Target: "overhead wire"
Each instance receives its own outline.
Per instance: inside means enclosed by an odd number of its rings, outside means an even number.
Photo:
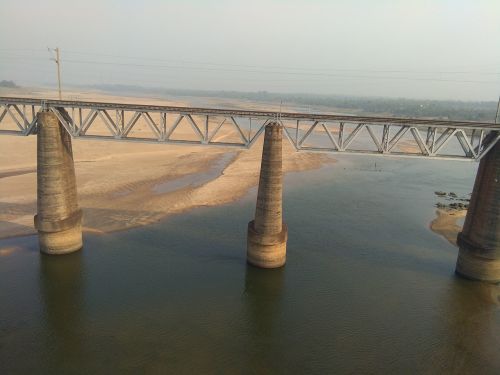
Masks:
[[[429,78],[401,76],[379,76],[369,75],[351,76],[327,73],[308,73],[261,70],[217,68],[201,67],[192,67],[176,65],[162,65],[140,64],[126,63],[108,62],[88,60],[79,60],[65,59],[65,63],[68,63],[102,65],[121,66],[128,66],[140,68],[171,69],[187,70],[212,71],[238,73],[272,74],[294,76],[305,76],[326,77],[358,79],[378,79],[401,80],[427,81],[446,82],[474,83],[489,84],[496,84],[500,82],[490,81],[464,80],[451,79]]]
[[[433,74],[485,74],[500,75],[500,72],[488,72],[466,71],[446,71],[442,70],[438,71],[420,70],[405,69],[405,70],[356,69],[346,68],[321,68],[317,67],[311,68],[295,67],[291,67],[272,65],[259,65],[237,64],[204,62],[185,60],[178,60],[154,58],[119,55],[95,53],[70,51],[65,50],[65,54],[73,54],[97,56],[117,58],[123,58],[137,60],[162,61],[183,64],[205,65],[224,66],[275,69],[295,70],[306,71],[348,71],[359,72],[382,73],[410,73]],[[499,63],[495,66],[500,66],[500,61]]]
[[[193,65],[212,66],[244,68],[265,69],[295,70],[307,72],[324,72],[333,71],[338,72],[342,71],[349,72],[382,73],[402,73],[425,74],[468,74],[491,75],[500,75],[500,72],[487,72],[467,70],[456,71],[438,70],[422,70],[406,69],[402,70],[372,69],[331,68],[333,67],[324,68],[312,67],[314,68],[291,67],[272,65],[260,65],[238,64],[223,63],[205,62],[185,60],[178,60],[155,58],[108,54],[84,52],[69,50],[64,50],[64,54],[96,56],[125,59],[151,61],[156,61],[180,64],[189,64]],[[123,64],[129,64],[132,66],[145,66],[149,64],[144,64],[122,63]],[[500,66],[500,62],[497,64],[488,64],[488,66]],[[31,50],[37,52],[47,52],[44,50]],[[103,64],[119,63],[105,61]],[[17,49],[19,51],[28,50],[30,49]],[[0,49],[0,51],[5,50],[12,50],[10,49]],[[23,56],[14,56],[17,57],[25,57]],[[11,49],[15,51],[16,49]]]
[[[185,61],[155,58],[139,57],[97,53],[82,52],[70,50],[63,50],[63,56],[70,56],[62,59],[64,64],[90,65],[117,67],[132,67],[142,70],[141,74],[153,71],[165,73],[165,71],[184,70],[195,72],[219,72],[228,74],[243,73],[254,75],[249,81],[261,80],[267,82],[291,82],[323,80],[329,78],[347,80],[393,80],[481,84],[500,85],[500,81],[494,80],[460,79],[444,76],[448,74],[459,74],[500,76],[500,72],[462,71],[435,71],[413,70],[387,70],[330,68],[326,69],[314,68],[303,68],[268,65],[255,65],[220,63]],[[47,58],[30,55],[12,55],[12,52],[29,51],[37,53],[47,51],[36,49],[0,49],[0,51],[7,51],[9,54],[0,54],[0,64],[13,63],[25,65],[33,65],[24,59],[39,61],[48,61]],[[70,55],[81,55],[138,60],[138,62],[127,62],[105,61],[93,59],[75,59]],[[169,64],[150,64],[141,61],[148,61],[169,62]],[[353,75],[339,74],[339,72],[351,72],[364,73]],[[258,78],[264,75],[282,76],[278,80],[274,77]],[[238,77],[238,81],[244,78]]]

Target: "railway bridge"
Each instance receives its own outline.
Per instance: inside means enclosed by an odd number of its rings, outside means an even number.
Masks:
[[[320,152],[470,161],[480,162],[464,227],[457,240],[459,247],[456,269],[457,274],[472,279],[500,283],[500,124],[495,123],[401,118],[301,113],[148,105],[0,97],[0,135],[37,136],[37,214],[33,220],[39,236],[40,251],[50,254],[64,254],[82,249],[82,213],[77,204],[77,192],[71,143],[73,138],[92,139],[127,142],[144,142],[242,148],[251,148],[264,132],[264,142],[255,217],[248,225],[247,244],[247,262],[259,267],[272,268],[283,266],[286,260],[287,229],[282,216],[282,139],[286,138],[298,152]]]

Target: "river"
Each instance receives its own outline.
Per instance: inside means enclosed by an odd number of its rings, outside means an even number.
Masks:
[[[253,215],[256,189],[234,204],[209,208],[199,208],[146,227],[104,235],[84,234],[84,251],[59,257],[40,255],[35,236],[0,240],[0,373],[74,374],[173,373],[199,374],[330,373],[466,373],[500,374],[500,287],[464,280],[453,275],[457,249],[428,228],[435,215],[436,190],[470,194],[477,164],[461,162],[341,156],[336,164],[314,171],[288,174],[285,179],[284,216],[289,228],[287,266],[276,270],[261,270],[245,265],[246,225]]]

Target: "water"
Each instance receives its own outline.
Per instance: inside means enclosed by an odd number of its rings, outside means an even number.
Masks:
[[[158,183],[151,189],[158,194],[165,194],[182,188],[189,187],[191,188],[198,187],[216,178],[222,174],[224,170],[230,163],[234,159],[237,154],[236,152],[230,152],[222,154],[217,160],[216,159],[207,170],[196,174],[190,174],[179,178]]]
[[[255,188],[247,197],[233,204],[214,208],[201,208],[147,227],[106,235],[85,235],[85,250],[62,258],[39,255],[35,236],[0,241],[0,280],[0,374],[22,373],[60,374],[125,373],[237,373],[318,373],[467,373],[500,374],[500,287],[462,280],[453,275],[457,249],[427,228],[434,216],[435,190],[453,191],[463,196],[471,191],[476,164],[415,160],[377,159],[376,172],[371,158],[345,159],[321,170],[287,175],[285,190],[285,216],[289,229],[287,266],[277,270],[260,270],[245,265],[246,227],[254,212]],[[10,254],[4,249],[15,247]]]

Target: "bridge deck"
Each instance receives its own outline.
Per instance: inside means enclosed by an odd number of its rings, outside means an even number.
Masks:
[[[486,122],[452,121],[446,120],[303,113],[262,111],[114,103],[6,97],[0,97],[0,134],[25,135],[36,134],[36,114],[42,109],[54,112],[68,132],[74,137],[105,139],[121,141],[137,141],[241,147],[247,148],[252,146],[261,134],[266,122],[273,119],[283,122],[286,136],[297,151],[319,151],[323,152],[405,156],[467,160],[479,160],[499,139],[500,124]],[[187,133],[186,126],[191,129],[191,133]]]

